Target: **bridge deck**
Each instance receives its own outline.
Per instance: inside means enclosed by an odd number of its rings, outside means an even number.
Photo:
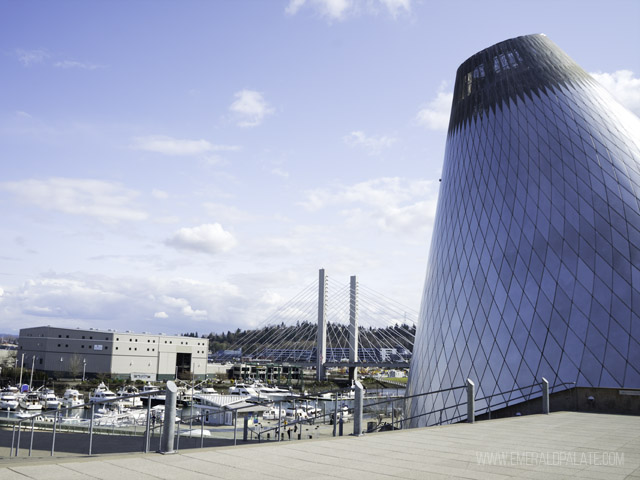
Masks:
[[[609,479],[640,478],[640,417],[566,412],[560,412],[549,415],[536,415],[464,424],[371,434],[360,437],[349,437],[184,451],[174,455],[138,454],[81,459],[42,459],[31,462],[25,458],[0,461],[0,477],[4,480],[26,478],[48,480],[56,478],[73,479],[77,478],[196,479],[214,478],[241,479],[253,478],[305,480],[340,478],[375,480],[390,479],[442,479],[446,478],[491,479],[528,478],[534,479],[565,478],[605,478]]]

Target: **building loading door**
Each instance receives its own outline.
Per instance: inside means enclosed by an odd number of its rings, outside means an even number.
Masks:
[[[176,353],[176,365],[177,377],[180,379],[191,379],[191,353]]]

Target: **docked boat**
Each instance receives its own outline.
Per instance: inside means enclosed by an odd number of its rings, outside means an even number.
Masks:
[[[267,409],[263,414],[262,417],[265,420],[276,420],[280,419],[284,420],[287,416],[287,413],[285,409],[282,409],[278,410],[278,408],[274,407]]]
[[[61,401],[56,396],[52,389],[45,388],[39,391],[38,393],[40,401],[44,409],[49,410],[55,410],[61,408]]]
[[[122,398],[120,401],[124,407],[131,408],[139,408],[143,406],[143,403],[141,397],[129,397],[127,398]],[[138,388],[132,385],[127,385],[120,388],[117,392],[117,397],[125,397],[133,395],[136,395],[140,393]]]
[[[24,394],[19,400],[19,407],[24,410],[31,411],[42,411],[42,405],[40,402],[39,394],[35,391],[31,391]]]
[[[84,396],[80,394],[78,390],[74,389],[67,389],[64,393],[62,400],[62,406],[70,408],[77,407],[81,407],[85,405]]]
[[[297,407],[295,409],[290,407],[285,409],[287,420],[295,421],[304,420],[308,420],[308,414],[303,408]]]
[[[16,410],[19,404],[18,395],[19,390],[15,387],[7,387],[0,392],[0,409],[11,410]]]
[[[229,388],[229,394],[236,395],[248,395],[257,400],[282,401],[294,396],[291,391],[277,387],[267,386],[259,382],[255,382],[251,384],[238,383]]]
[[[150,392],[158,391],[160,392],[147,396],[141,396],[142,401],[146,403],[147,399],[151,399],[152,405],[164,404],[166,400],[166,396],[163,392],[162,388],[155,386],[149,383],[148,383],[143,386],[141,393],[144,394]]]
[[[112,401],[117,400],[117,395],[113,392],[109,390],[105,384],[102,381],[94,390],[89,397],[89,403]]]

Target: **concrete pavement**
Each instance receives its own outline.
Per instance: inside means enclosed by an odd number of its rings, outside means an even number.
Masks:
[[[148,454],[110,455],[88,458],[50,458],[30,459],[26,457],[0,460],[0,479],[39,479],[46,480],[84,478],[127,479],[276,479],[307,480],[337,478],[376,480],[465,478],[470,479],[498,479],[521,478],[540,479],[573,478],[640,479],[640,417],[568,412],[557,412],[550,415],[534,415],[465,424],[377,433],[363,436],[239,446],[185,450],[173,455]]]

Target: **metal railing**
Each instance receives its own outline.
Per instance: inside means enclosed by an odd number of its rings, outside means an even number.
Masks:
[[[64,414],[79,409],[84,409],[86,404],[60,408],[54,411],[53,421],[41,411],[30,416],[24,417],[14,421],[11,442],[10,457],[18,457],[20,452],[20,447],[21,433],[24,429],[30,429],[29,451],[28,456],[32,456],[34,435],[36,428],[36,420],[41,419],[37,426],[43,429],[52,422],[51,456],[55,456],[55,447],[56,435],[62,430]],[[141,397],[147,397],[147,410],[145,423],[144,442],[142,450],[145,454],[149,452],[149,444],[151,429],[151,397],[157,395],[162,390],[153,390],[142,393],[119,396],[113,399],[109,399],[92,401],[89,404],[91,412],[88,421],[88,434],[89,438],[87,455],[92,455],[96,405],[103,405],[115,403],[120,404],[124,400]],[[80,423],[72,425],[75,432],[82,432],[87,429],[80,428]],[[115,431],[115,420],[112,426]],[[16,427],[17,429],[17,440],[16,437]],[[24,426],[29,423],[29,427]],[[134,435],[138,432],[134,431]]]
[[[199,447],[204,448],[205,441],[205,417],[213,413],[231,413],[233,417],[233,446],[238,444],[238,416],[242,413],[253,413],[265,408],[276,408],[279,413],[276,424],[258,428],[250,426],[246,414],[242,434],[243,441],[248,441],[248,435],[256,436],[258,441],[282,441],[286,432],[290,440],[291,429],[298,430],[298,440],[302,440],[302,426],[322,423],[332,425],[332,436],[344,435],[344,423],[353,418],[354,436],[377,431],[407,428],[417,420],[430,415],[440,417],[433,425],[465,421],[473,423],[477,414],[487,414],[490,420],[491,410],[529,399],[540,391],[543,413],[549,413],[549,391],[574,384],[568,382],[554,384],[551,388],[544,377],[540,382],[475,398],[476,386],[470,379],[466,384],[443,389],[381,400],[362,397],[362,386],[356,382],[355,396],[351,395],[355,387],[323,391],[312,395],[301,395],[285,401],[262,400],[239,406],[213,406],[201,405],[187,415],[183,409],[180,416],[169,420],[152,416],[152,397],[160,393],[169,396],[170,391],[157,390],[123,396],[113,399],[90,402],[91,415],[80,424],[68,424],[63,421],[64,414],[85,406],[66,407],[55,411],[53,418],[45,422],[37,421],[43,414],[39,413],[14,421],[11,439],[10,457],[19,457],[22,431],[30,431],[28,456],[32,455],[35,430],[39,428],[52,432],[50,454],[55,456],[56,436],[64,431],[84,432],[88,433],[88,444],[87,455],[92,455],[94,435],[102,433],[116,433],[116,426],[122,427],[114,417],[112,425],[102,419],[96,419],[96,406],[119,402],[132,398],[147,397],[146,413],[134,417],[133,432],[119,429],[117,434],[139,435],[137,425],[144,426],[144,431],[140,432],[143,438],[140,451],[147,453],[151,450],[151,439],[158,435],[158,452],[166,443],[164,424],[168,421],[177,422],[173,443],[176,452],[180,447],[180,439],[186,432],[192,439],[197,431],[194,426],[199,427]],[[462,401],[464,394],[459,395],[457,403],[441,405],[427,411],[407,410],[407,403],[418,399],[455,392],[466,389],[466,401]],[[362,429],[364,414],[370,419],[376,419],[378,424]],[[293,417],[284,415],[283,403],[292,403]],[[296,404],[300,405],[306,402],[305,415],[297,415]],[[307,415],[309,401],[316,401],[313,415]],[[476,411],[475,402],[487,402]],[[353,406],[345,406],[343,402],[353,400]],[[503,398],[520,391],[518,396]],[[498,403],[492,400],[497,397],[503,397]],[[317,408],[319,401],[323,401],[322,409]],[[383,405],[384,413],[380,412]]]

